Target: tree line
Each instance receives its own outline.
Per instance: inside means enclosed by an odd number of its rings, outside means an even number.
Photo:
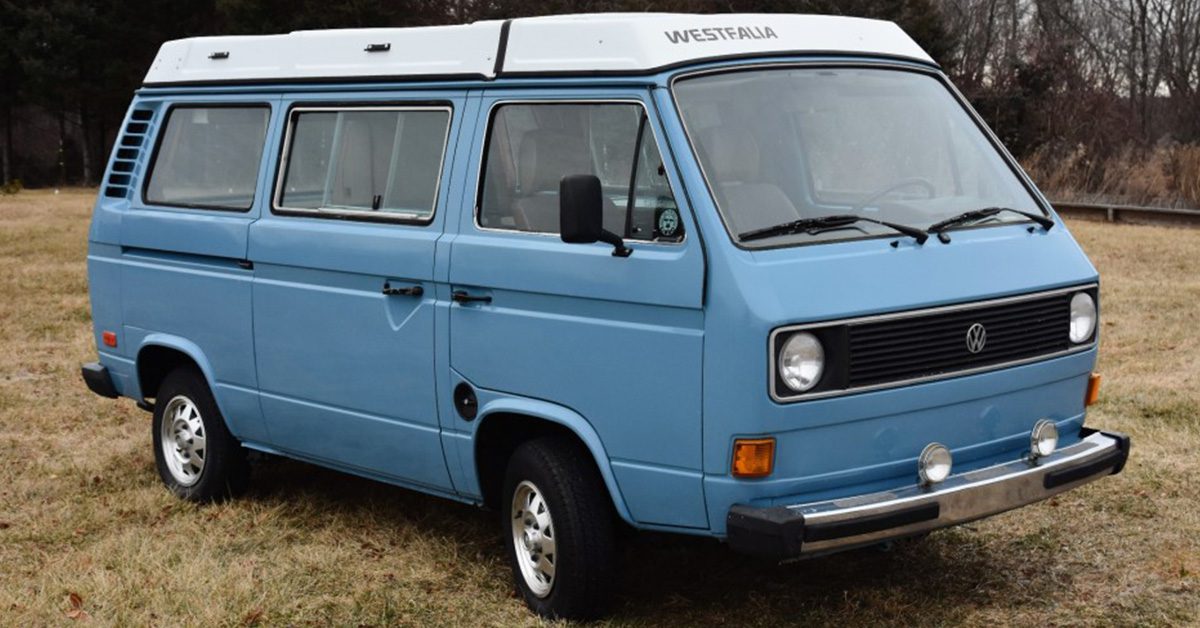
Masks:
[[[1200,0],[697,0],[390,0],[0,0],[0,119],[3,125],[0,183],[18,179],[31,186],[98,183],[132,91],[138,87],[161,42],[171,39],[212,34],[257,34],[321,28],[436,25],[529,15],[607,11],[780,12],[854,15],[896,21],[930,52],[1013,152],[1032,170],[1038,182],[1060,190],[1200,203]]]

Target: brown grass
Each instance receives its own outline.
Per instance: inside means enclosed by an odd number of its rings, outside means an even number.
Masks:
[[[0,439],[0,625],[309,625],[538,625],[512,595],[493,514],[288,460],[262,465],[248,497],[225,505],[197,507],[174,500],[159,484],[152,462],[148,416],[127,400],[111,402],[91,395],[78,379],[78,364],[95,356],[89,331],[84,258],[91,191],[31,192],[0,198]],[[1101,363],[1106,387],[1089,423],[1132,433],[1135,453],[1125,473],[1035,506],[949,531],[887,553],[863,551],[783,566],[764,566],[735,555],[716,542],[656,535],[637,536],[627,544],[613,625],[945,624],[992,625],[1176,625],[1200,622],[1200,337],[1195,330],[1200,291],[1200,231],[1080,222],[1071,226],[1103,274],[1104,337]]]
[[[1040,188],[1052,198],[1057,200],[1096,201],[1143,205],[1200,208],[1200,145],[1163,143],[1149,148],[1130,144],[1107,157],[1097,156],[1082,145],[1067,150],[1058,146],[1046,146],[1024,159],[1023,165]]]

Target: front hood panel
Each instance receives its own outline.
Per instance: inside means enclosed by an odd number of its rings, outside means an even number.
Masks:
[[[1059,225],[1047,233],[1038,228],[1030,234],[1025,224],[953,231],[949,245],[931,237],[923,246],[908,238],[897,238],[897,248],[880,239],[844,243],[755,251],[750,254],[752,268],[743,268],[747,297],[753,299],[759,318],[776,325],[829,320],[983,300],[1095,281],[1097,273],[1070,235]]]

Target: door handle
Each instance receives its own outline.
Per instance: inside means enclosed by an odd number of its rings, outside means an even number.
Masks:
[[[462,304],[474,302],[485,303],[492,303],[492,296],[485,296],[471,295],[465,291],[457,290],[452,292],[452,301]]]
[[[423,287],[419,285],[401,288],[391,286],[390,283],[385,281],[382,290],[382,294],[390,296],[408,296],[419,297],[423,295],[424,291]]]

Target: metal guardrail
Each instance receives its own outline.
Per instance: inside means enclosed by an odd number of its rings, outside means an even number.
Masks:
[[[1052,201],[1051,203],[1057,212],[1065,216],[1118,223],[1145,224],[1200,227],[1200,209],[1168,208],[1096,203],[1084,203],[1065,201]]]

